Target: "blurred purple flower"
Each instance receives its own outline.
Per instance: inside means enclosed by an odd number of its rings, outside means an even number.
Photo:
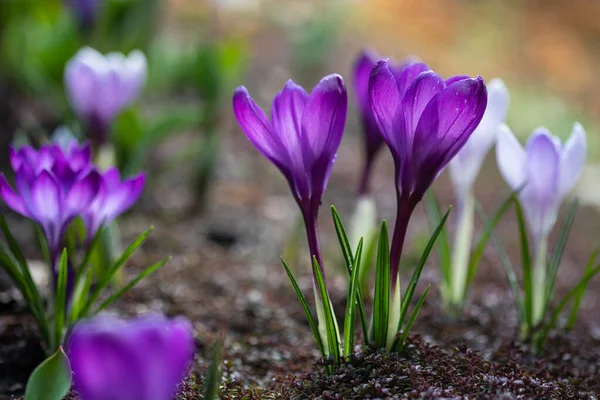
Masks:
[[[102,178],[90,162],[90,150],[88,145],[80,146],[74,141],[65,148],[53,144],[45,145],[38,151],[28,146],[24,147],[17,151],[11,148],[10,153],[10,161],[15,174],[16,191],[9,185],[4,175],[0,175],[0,195],[9,207],[22,215],[35,221],[42,227],[48,243],[52,264],[56,262],[60,251],[61,237],[72,220],[91,204],[99,190]]]
[[[516,190],[523,186],[519,196],[527,222],[537,244],[544,240],[556,222],[558,209],[562,201],[574,187],[585,163],[587,148],[585,131],[579,123],[575,123],[570,137],[563,146],[559,139],[544,128],[538,128],[533,132],[524,149],[520,144],[508,126],[502,125],[497,138],[496,153],[499,169],[504,179],[512,190]]]
[[[358,192],[361,195],[367,194],[369,190],[369,180],[373,162],[377,154],[384,142],[381,134],[371,106],[369,91],[369,78],[372,70],[380,59],[379,55],[369,49],[365,49],[359,55],[355,61],[354,66],[354,71],[353,82],[356,99],[358,104],[363,132],[365,151],[365,162],[360,180]],[[389,65],[390,70],[395,74],[400,74],[404,66],[416,62],[416,58],[411,56],[400,63],[396,65]],[[419,66],[413,71],[416,73],[429,69],[425,64],[416,64]]]
[[[128,209],[137,201],[142,192],[145,180],[144,174],[139,174],[135,177],[121,180],[119,170],[115,168],[111,168],[102,174],[100,189],[97,196],[87,209],[81,214],[86,227],[88,241],[92,240],[102,225],[106,225]]]
[[[509,105],[509,94],[504,82],[500,79],[494,79],[487,84],[488,98],[487,108],[479,125],[471,135],[464,146],[452,160],[449,164],[449,170],[451,178],[459,204],[470,191],[482,165],[486,155],[495,142],[497,133],[507,114]]]
[[[347,93],[342,77],[334,74],[323,78],[315,87],[310,95],[301,87],[290,80],[273,99],[271,121],[252,99],[244,86],[239,88],[234,92],[233,103],[234,112],[242,130],[255,147],[283,173],[291,187],[292,193],[300,208],[305,222],[311,255],[317,258],[319,265],[323,268],[317,230],[317,218],[319,206],[328,181],[345,126],[347,107]]]
[[[148,316],[128,321],[122,320],[110,315],[102,315],[76,325],[67,342],[67,353],[71,364],[75,387],[83,400],[171,400],[175,395],[178,385],[186,375],[195,350],[192,326],[189,321],[183,318],[168,319],[161,315]]]
[[[448,163],[464,145],[481,120],[487,105],[487,94],[484,81],[479,77],[474,79],[463,76],[457,76],[445,80],[421,63],[408,64],[399,71],[392,70],[387,59],[378,62],[371,74],[369,84],[370,99],[374,114],[384,140],[390,149],[395,163],[396,184],[398,203],[397,216],[390,254],[392,283],[392,287],[395,286],[401,253],[408,222],[416,205],[422,198],[425,192]]]
[[[110,53],[103,55],[90,47],[84,47],[67,63],[64,78],[67,94],[72,107],[79,117],[86,125],[92,139],[100,144],[105,141],[111,124],[115,117],[138,98],[146,80],[147,72],[147,62],[143,53],[138,50],[133,51],[126,57],[120,53]]]
[[[66,5],[69,7],[77,20],[79,25],[82,30],[87,31],[93,28],[95,24],[100,4],[102,0],[65,0]]]

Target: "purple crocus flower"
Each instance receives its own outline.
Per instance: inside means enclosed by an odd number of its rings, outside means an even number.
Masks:
[[[77,20],[80,27],[83,31],[88,31],[93,28],[95,24],[100,4],[102,0],[65,0],[66,5],[69,7]]]
[[[16,177],[15,181],[16,191],[10,186],[4,176],[0,174],[0,195],[7,205],[15,211],[37,222],[45,233],[53,265],[57,260],[60,250],[63,233],[74,218],[90,205],[97,195],[101,182],[101,177],[90,161],[90,150],[88,145],[80,146],[74,142],[65,149],[56,144],[45,145],[38,151],[28,146],[17,150],[10,148],[10,161]]]
[[[323,267],[318,237],[317,220],[318,210],[326,187],[341,139],[345,124],[347,108],[347,93],[342,77],[334,74],[325,77],[316,85],[310,95],[301,87],[290,80],[275,97],[272,104],[271,121],[252,99],[244,86],[239,88],[234,92],[233,103],[234,112],[242,130],[255,147],[283,173],[301,210],[305,223],[311,256],[316,258],[322,269]]]
[[[552,135],[546,128],[538,128],[533,132],[524,149],[520,144],[508,126],[502,125],[497,138],[496,153],[499,168],[503,177],[512,190],[516,190],[523,186],[519,196],[529,228],[537,244],[548,235],[556,221],[559,206],[575,185],[581,173],[586,157],[587,148],[585,132],[581,124],[575,122],[570,138],[562,145],[559,139]]]
[[[92,139],[100,145],[105,141],[111,124],[115,117],[138,98],[146,80],[147,72],[147,62],[143,53],[138,50],[131,52],[127,57],[120,53],[110,53],[103,55],[90,47],[84,47],[67,63],[64,78],[67,94],[72,107],[78,116],[86,125]]]
[[[83,212],[82,217],[86,227],[88,240],[92,240],[101,226],[109,223],[132,206],[138,199],[143,189],[145,178],[144,174],[139,173],[136,177],[121,180],[119,170],[115,168],[111,168],[102,174],[100,190],[97,196],[87,209]]]
[[[369,49],[365,49],[358,56],[354,64],[354,71],[353,82],[355,94],[358,105],[364,137],[365,151],[365,163],[359,183],[358,191],[359,195],[366,195],[369,190],[368,184],[371,172],[372,166],[376,156],[384,142],[381,134],[371,106],[369,90],[369,78],[373,68],[381,58],[373,51]],[[400,73],[404,66],[416,62],[416,58],[411,56],[406,59],[397,65],[389,65],[390,70],[394,73]],[[429,69],[425,64],[418,64],[414,72],[422,72],[418,69],[425,70]]]
[[[487,105],[487,94],[484,81],[479,77],[474,79],[463,76],[457,76],[445,80],[421,63],[410,64],[397,71],[390,68],[388,59],[378,61],[371,74],[369,85],[370,98],[374,114],[384,140],[390,149],[395,163],[395,168],[398,209],[390,256],[391,266],[392,288],[395,287],[403,244],[409,219],[416,205],[422,198],[425,192],[448,163],[464,145],[481,120]]]
[[[176,393],[178,385],[186,375],[193,356],[195,347],[192,327],[189,321],[180,317],[170,320],[161,315],[148,316],[128,321],[119,319],[110,315],[102,315],[90,320],[77,324],[69,337],[66,348],[73,374],[74,386],[83,400],[171,400]]]

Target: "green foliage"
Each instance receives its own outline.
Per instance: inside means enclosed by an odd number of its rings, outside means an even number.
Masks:
[[[44,361],[34,370],[27,383],[24,400],[61,400],[66,396],[70,388],[72,379],[70,364],[68,358],[61,347],[56,352]]]
[[[212,360],[204,382],[204,395],[203,400],[217,400],[219,397],[219,388],[222,374],[221,367],[223,360],[223,342],[220,338],[213,350]]]

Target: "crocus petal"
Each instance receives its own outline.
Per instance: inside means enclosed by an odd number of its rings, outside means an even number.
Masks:
[[[47,220],[56,221],[60,219],[61,211],[61,194],[60,187],[48,171],[42,171],[41,173],[33,183],[31,190],[31,202],[36,217],[40,220]]]
[[[426,64],[419,62],[414,62],[406,64],[399,68],[391,67],[391,71],[396,81],[399,97],[401,101],[404,97],[406,92],[411,84],[422,72],[429,71],[430,69]]]
[[[108,194],[104,203],[102,206],[102,214],[106,217],[106,222],[110,222],[117,216],[121,214],[131,207],[138,199],[144,187],[145,178],[144,174],[140,174],[134,178],[128,179],[122,182],[119,186],[115,188]]]
[[[353,83],[356,99],[362,113],[365,114],[372,114],[371,106],[369,98],[369,78],[372,70],[376,63],[380,58],[373,51],[366,49],[361,52],[355,61],[353,70],[354,72],[353,78]]]
[[[98,84],[96,75],[92,67],[78,59],[77,55],[66,65],[65,76],[65,86],[70,104],[80,117],[85,116],[93,111],[97,94]]]
[[[564,198],[573,188],[578,180],[586,160],[587,146],[585,130],[580,123],[575,123],[571,135],[564,145],[561,151],[558,186],[559,197]]]
[[[396,158],[401,155],[401,151],[395,138],[395,124],[396,111],[400,103],[400,99],[398,89],[395,78],[389,68],[389,61],[386,59],[378,62],[376,66],[372,70],[369,82],[369,88],[370,100],[373,112],[383,138]]]
[[[30,217],[29,213],[21,197],[15,193],[15,192],[6,180],[3,174],[0,173],[0,195],[5,203],[13,210],[18,213],[26,217]]]
[[[97,170],[91,170],[86,176],[75,182],[68,193],[66,198],[67,214],[67,218],[73,217],[88,207],[97,195],[100,187],[101,177]]]
[[[487,95],[484,80],[479,78],[461,80],[450,85],[432,99],[424,109],[415,131],[413,151],[415,162],[415,174],[419,174],[418,181],[420,193],[425,191],[444,167],[458,152],[466,142],[481,120],[487,105]]]
[[[499,169],[502,176],[510,188],[514,191],[520,188],[525,182],[527,178],[526,169],[527,156],[524,149],[510,129],[506,124],[501,124],[498,131],[496,142],[496,156]]]
[[[233,109],[237,120],[243,132],[250,141],[264,156],[278,167],[291,182],[292,178],[291,171],[291,161],[288,154],[279,137],[274,134],[272,125],[261,108],[257,106],[249,94],[246,88],[242,86],[236,89],[233,98]]]

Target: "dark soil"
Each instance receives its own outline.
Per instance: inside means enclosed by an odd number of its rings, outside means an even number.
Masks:
[[[306,320],[277,257],[283,252],[294,267],[303,291],[310,293],[311,280],[305,260],[304,237],[300,236],[301,247],[294,258],[289,241],[297,220],[296,208],[278,171],[259,157],[236,129],[235,135],[224,137],[224,151],[216,171],[215,182],[208,196],[207,208],[200,213],[191,212],[194,200],[188,188],[190,173],[175,168],[155,177],[135,211],[120,220],[123,237],[130,240],[153,223],[154,233],[126,268],[128,278],[150,263],[171,253],[173,260],[126,295],[113,309],[127,316],[158,310],[170,315],[184,315],[193,322],[197,339],[197,354],[189,380],[184,383],[178,399],[197,399],[209,363],[212,347],[221,333],[225,335],[225,354],[222,397],[228,399],[264,399],[461,398],[595,398],[600,391],[600,313],[598,309],[600,280],[594,280],[584,301],[576,329],[568,334],[553,334],[543,356],[535,356],[526,345],[518,343],[516,315],[508,287],[492,248],[486,253],[463,317],[457,320],[444,316],[436,291],[432,289],[414,329],[406,354],[383,354],[367,350],[359,352],[338,369],[336,375],[326,378]],[[14,291],[0,291],[0,400],[22,395],[26,378],[43,356],[36,340],[35,328]],[[580,276],[596,236],[600,217],[592,210],[581,209],[559,273],[558,293],[562,295]],[[357,169],[358,140],[348,135],[339,155],[324,204],[336,204],[344,219],[350,214]],[[381,214],[389,220],[394,211],[391,162],[385,153],[373,183]],[[500,199],[493,182],[499,182],[492,160],[478,189],[482,203],[489,211]],[[321,223],[328,267],[340,257],[327,208],[323,206]],[[407,255],[419,254],[426,221],[420,208],[412,222]],[[345,277],[330,268],[328,282],[340,316],[344,306]],[[186,142],[186,136],[162,147],[153,160],[152,170],[160,170]],[[512,217],[498,229],[511,254],[518,254]],[[428,282],[435,288],[439,279],[434,257],[426,268],[417,295]],[[435,184],[443,205],[451,202],[453,196],[444,178]]]

